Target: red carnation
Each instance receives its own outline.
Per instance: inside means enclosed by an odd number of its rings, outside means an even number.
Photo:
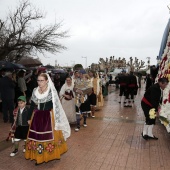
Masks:
[[[164,102],[165,105],[168,100],[166,99],[165,99],[163,102]]]

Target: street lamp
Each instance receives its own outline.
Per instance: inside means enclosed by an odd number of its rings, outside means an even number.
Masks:
[[[170,12],[170,4],[168,5],[167,6]]]
[[[147,60],[148,66],[148,70],[150,66],[150,57],[147,57],[148,61]]]
[[[83,57],[83,56],[81,57],[86,59],[86,63],[85,67],[87,68],[87,57]]]

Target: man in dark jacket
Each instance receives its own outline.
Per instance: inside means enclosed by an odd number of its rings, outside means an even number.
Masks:
[[[153,80],[151,78],[150,74],[147,74],[146,79],[146,85],[145,90],[146,90],[153,84]]]
[[[32,74],[30,78],[28,78],[27,82],[26,80],[27,84],[26,83],[27,88],[26,95],[28,103],[29,103],[30,97],[31,99],[32,92],[34,88],[38,87],[37,79],[38,75],[38,70],[36,69],[34,69]]]
[[[2,105],[3,119],[5,123],[8,122],[8,110],[9,112],[9,119],[10,123],[13,123],[13,114],[14,106],[15,90],[15,83],[12,78],[12,73],[10,72],[6,72],[4,77],[0,79],[0,91],[2,103]]]
[[[126,95],[127,100],[128,100],[124,106],[125,107],[132,107],[132,103],[134,100],[134,94],[137,87],[137,79],[133,72],[130,72],[130,73],[127,78],[127,97]]]
[[[120,92],[119,95],[120,96],[119,103],[121,103],[122,95],[123,97],[124,95],[123,102],[125,102],[125,98],[127,90],[127,76],[125,71],[122,71],[122,73],[119,77]]]
[[[109,76],[109,85],[111,85],[112,84],[112,80],[113,78],[111,74]]]
[[[32,92],[34,88],[38,87],[37,79],[38,75],[38,70],[36,69],[34,69],[31,77],[31,79],[30,83],[31,81],[30,86],[31,92]]]
[[[142,108],[146,119],[142,134],[142,136],[145,140],[152,139],[157,140],[158,138],[153,135],[152,131],[153,127],[155,124],[156,117],[159,105],[162,101],[163,90],[165,89],[168,83],[168,79],[166,78],[160,78],[157,83],[153,85],[146,91],[142,100],[141,103]],[[154,111],[155,113],[153,117],[153,115]]]

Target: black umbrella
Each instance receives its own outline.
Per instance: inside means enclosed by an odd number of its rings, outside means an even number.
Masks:
[[[67,73],[65,70],[61,69],[54,69],[56,70],[52,70],[52,73],[56,74],[59,73]]]
[[[42,65],[42,63],[37,59],[36,59],[29,57],[25,57],[27,58],[22,58],[21,60],[16,63],[21,64],[27,67],[33,67]]]
[[[23,65],[10,62],[4,61],[0,61],[0,69],[12,70],[19,69],[25,69],[25,65],[24,67]]]
[[[45,65],[47,66],[43,66],[46,67],[48,69],[54,69],[56,67],[49,65]]]

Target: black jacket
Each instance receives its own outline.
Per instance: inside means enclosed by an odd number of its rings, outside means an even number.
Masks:
[[[153,85],[145,92],[144,97],[146,100],[142,99],[143,102],[147,100],[151,105],[150,107],[153,108],[155,108],[157,112],[159,104],[162,102],[162,97],[161,92],[162,94],[160,87],[158,83],[157,83]],[[146,104],[148,103],[146,102],[145,102]]]
[[[12,100],[10,99],[14,100],[15,96],[15,89],[16,83],[8,77],[6,76],[0,79],[0,91],[1,99],[4,100]]]
[[[146,90],[151,86],[153,82],[151,78],[149,77],[147,77],[146,80]]]
[[[127,80],[128,82],[128,87],[133,88],[137,87],[137,80],[136,76],[132,75],[129,75],[127,79],[129,80]]]
[[[25,107],[22,113],[22,126],[29,126],[27,121],[29,120],[28,117],[28,109],[29,108]],[[19,119],[18,121],[19,117],[20,108],[18,111],[16,123],[16,126],[18,126],[18,123]]]
[[[120,75],[119,78],[118,83],[119,81],[120,86],[127,86],[128,78],[128,76],[124,75]]]

